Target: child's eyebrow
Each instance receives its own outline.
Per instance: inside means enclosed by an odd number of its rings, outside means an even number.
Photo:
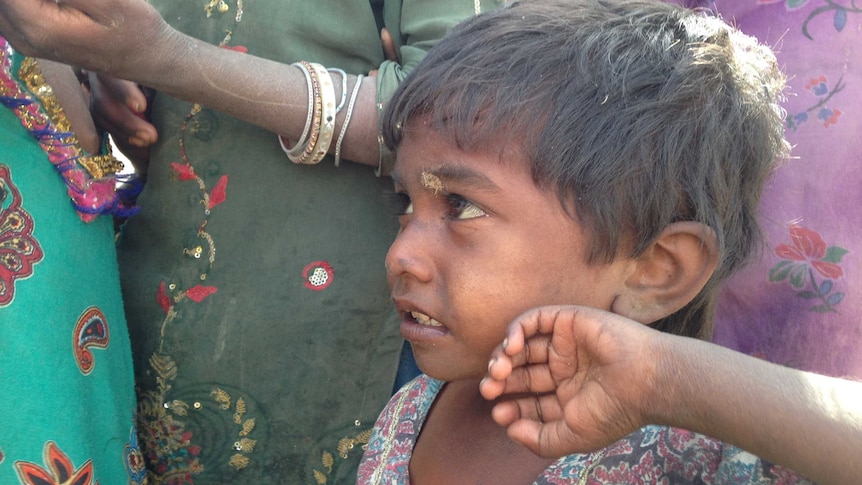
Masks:
[[[422,186],[437,193],[445,191],[448,185],[469,186],[474,189],[493,192],[501,190],[493,181],[482,173],[463,166],[442,165],[432,169],[426,169],[422,171],[420,177],[420,182]]]

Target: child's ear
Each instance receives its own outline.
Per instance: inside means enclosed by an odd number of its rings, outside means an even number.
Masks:
[[[654,243],[635,259],[633,269],[625,283],[625,291],[614,300],[612,311],[645,324],[651,323],[672,314],[688,303],[699,293],[713,273],[718,262],[718,252],[716,236],[712,229],[704,224],[686,221],[673,223],[667,226]]]

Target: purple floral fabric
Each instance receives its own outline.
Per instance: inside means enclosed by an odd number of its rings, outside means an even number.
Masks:
[[[765,462],[748,453],[705,436],[679,429],[656,426],[648,426],[604,449],[591,454],[579,454],[562,457],[545,470],[535,481],[535,485],[568,485],[576,483],[599,485],[620,484],[805,484],[809,483],[792,472]],[[406,385],[394,395],[376,423],[358,471],[357,485],[397,485],[410,483],[409,464],[413,449],[429,410],[444,383],[422,375]]]
[[[862,315],[860,246],[862,242],[862,145],[858,139],[862,130],[862,7],[855,0],[717,0],[706,7],[714,9],[726,20],[775,49],[780,64],[788,78],[787,98],[783,105],[786,111],[786,135],[792,146],[792,158],[783,164],[767,187],[762,202],[762,220],[768,243],[761,256],[729,282],[719,304],[714,338],[715,342],[783,365],[830,375],[862,378]]]

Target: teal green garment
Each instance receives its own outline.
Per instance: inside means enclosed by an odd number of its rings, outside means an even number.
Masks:
[[[65,185],[35,139],[25,130],[12,110],[0,107],[0,258],[24,257],[32,271],[18,270],[21,277],[9,279],[9,273],[3,273],[5,285],[0,292],[11,300],[0,309],[0,484],[19,484],[15,463],[28,463],[50,471],[45,451],[51,441],[65,457],[72,470],[82,470],[89,462],[94,480],[104,485],[132,483],[125,458],[137,452],[133,433],[135,404],[131,352],[121,300],[112,218],[100,216],[90,223],[83,223],[69,201]],[[81,367],[78,341],[85,332],[94,338],[83,350],[90,352],[92,366]],[[42,258],[14,243],[13,236],[26,238],[39,249]],[[13,220],[21,222],[14,230],[9,223]]]
[[[396,207],[389,202],[391,180],[376,177],[372,168],[344,162],[336,169],[330,156],[315,166],[294,165],[285,157],[275,135],[205,108],[192,115],[191,105],[157,94],[152,117],[161,135],[152,155],[146,188],[138,201],[142,212],[126,224],[120,245],[121,276],[130,327],[140,401],[140,433],[154,483],[235,484],[352,483],[373,423],[390,396],[403,342],[389,297],[383,259],[397,231]],[[305,59],[358,74],[381,67],[380,93],[385,98],[432,44],[459,20],[474,15],[474,2],[467,0],[384,2],[332,0],[281,1],[245,0],[240,3],[227,0],[227,11],[220,14],[216,3],[209,18],[203,2],[152,1],[172,26],[211,43],[247,49],[249,54],[289,63]],[[384,61],[378,31],[384,20],[399,44],[404,67]],[[180,136],[185,121],[184,146],[192,174],[180,150]]]

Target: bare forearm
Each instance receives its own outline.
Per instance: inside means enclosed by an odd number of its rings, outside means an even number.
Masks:
[[[300,137],[306,122],[308,99],[305,75],[296,67],[214,46],[172,30],[160,54],[152,59],[148,68],[146,64],[129,66],[131,71],[111,74],[130,79],[177,98],[198,103],[233,116],[294,140]],[[376,167],[378,160],[376,90],[376,78],[363,78],[342,147],[342,157]],[[343,108],[336,117],[335,134],[340,133],[347,111]],[[347,94],[351,94],[358,78],[348,75]],[[342,83],[334,82],[337,97],[341,96]],[[159,73],[170,72],[170,77]],[[334,79],[338,81],[338,74],[333,74]]]
[[[661,397],[654,401],[661,404],[652,409],[653,420],[659,423],[693,430],[732,444],[774,463],[785,466],[819,483],[845,484],[855,482],[862,473],[862,463],[857,456],[862,447],[862,383],[832,378],[782,367],[711,344],[664,335],[660,360],[660,384],[655,388]]]
[[[48,0],[0,0],[0,30],[25,54],[56,60],[145,85],[172,96],[205,105],[294,140],[301,137],[308,111],[308,99],[305,75],[294,67],[211,45],[181,33],[170,27],[152,7],[140,0],[64,0],[63,4]],[[343,157],[371,165],[377,165],[379,151],[377,139],[376,81],[372,77],[362,84],[342,146]],[[347,110],[342,110],[336,118],[335,133],[339,133]],[[351,76],[347,89],[351,91],[357,78]],[[337,96],[341,95],[341,84],[336,82]]]

